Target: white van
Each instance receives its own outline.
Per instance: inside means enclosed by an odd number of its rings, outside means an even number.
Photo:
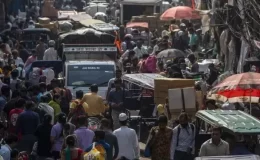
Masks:
[[[114,61],[90,61],[85,60],[83,61],[69,61],[65,62],[65,87],[69,89],[72,93],[74,98],[75,97],[75,93],[77,90],[81,90],[85,93],[86,93],[90,92],[89,87],[93,84],[97,84],[99,88],[98,95],[102,96],[103,100],[104,99],[106,98],[106,94],[108,87],[108,83],[110,79],[115,77],[115,75],[116,65]]]

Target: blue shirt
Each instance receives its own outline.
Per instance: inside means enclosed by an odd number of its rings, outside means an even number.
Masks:
[[[101,141],[95,142],[97,146],[99,144],[103,146],[106,151],[106,153],[109,151],[110,147],[110,145],[103,140],[99,140]],[[91,151],[93,147],[93,143],[84,151],[86,152],[90,152]]]
[[[129,94],[129,93],[126,89],[124,90],[122,89],[117,91],[115,88],[113,89],[109,92],[108,99],[109,104],[111,105],[111,103],[115,103],[118,104],[123,102],[124,100],[124,96],[126,96],[126,98]]]
[[[38,114],[30,110],[26,110],[22,112],[18,117],[16,125],[16,129],[19,134],[20,131],[22,135],[34,134],[40,122],[40,119]]]
[[[0,111],[1,109],[2,111],[5,106],[7,102],[6,99],[6,97],[2,96],[0,96]]]
[[[11,158],[11,149],[6,143],[5,145],[1,145],[0,154],[3,158],[5,160],[10,160]]]

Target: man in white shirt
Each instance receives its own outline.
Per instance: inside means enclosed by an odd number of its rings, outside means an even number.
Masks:
[[[24,63],[22,59],[18,56],[19,54],[17,50],[13,50],[12,52],[13,60],[15,61],[15,65],[18,67],[20,65],[24,66]]]
[[[145,54],[148,54],[147,50],[143,47],[142,42],[141,40],[138,40],[136,44],[136,47],[132,50],[135,51],[136,54],[135,55],[138,59],[143,58],[141,57]]]
[[[208,140],[202,144],[200,150],[199,157],[210,156],[225,156],[230,154],[229,145],[229,143],[221,139],[222,129],[219,127],[214,127],[212,130],[212,138]]]
[[[142,36],[148,39],[148,41],[146,45],[149,46],[147,45],[151,44],[151,39],[153,36],[153,35],[149,30],[149,28],[145,28],[145,30],[141,32],[141,36]]]
[[[127,127],[127,120],[128,118],[126,114],[125,113],[121,113],[120,115],[119,113],[119,121],[121,125],[121,127],[113,132],[115,136],[116,136],[118,141],[119,151],[118,158],[124,157],[131,160],[135,159],[139,159],[140,153],[139,145],[137,135],[135,131],[135,130],[132,129]]]
[[[44,53],[43,60],[48,61],[54,61],[59,59],[57,52],[54,47],[55,46],[55,42],[54,40],[50,40],[49,43],[49,47]]]
[[[166,24],[162,27],[164,27],[164,30],[162,32],[161,37],[168,36],[169,36],[169,26],[170,25]]]

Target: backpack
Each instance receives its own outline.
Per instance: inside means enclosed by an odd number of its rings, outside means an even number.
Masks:
[[[59,93],[60,93],[61,97],[61,101],[60,104],[62,112],[64,112],[66,114],[70,113],[69,112],[69,105],[72,98],[70,90],[65,88],[61,88]]]
[[[157,60],[155,56],[150,56],[145,60],[144,65],[144,67],[147,73],[156,73],[156,64]]]
[[[181,31],[177,32],[176,32],[174,36],[174,42],[173,40],[174,43],[173,44],[175,49],[183,50],[184,46],[184,44],[183,40],[182,35],[179,35],[180,32],[183,32]]]
[[[71,119],[71,123],[75,125],[76,127],[77,125],[77,119],[79,116],[86,115],[85,112],[85,110],[82,104],[83,103],[77,102],[79,101],[74,101],[75,104],[76,102],[76,106],[73,112],[69,114],[72,114],[71,117],[72,115]]]
[[[180,129],[180,125],[178,125],[177,132],[177,141],[176,146],[180,145],[179,144],[179,139]],[[195,129],[193,124],[189,124],[189,128],[190,126],[192,130],[192,134],[193,136],[194,132]]]
[[[92,147],[91,151],[90,151],[84,155],[84,160],[105,160],[106,158],[106,151],[104,147],[100,144],[95,145],[97,144],[94,142]]]

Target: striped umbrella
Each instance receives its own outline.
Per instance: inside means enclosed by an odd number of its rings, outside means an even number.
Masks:
[[[231,103],[240,102],[244,102],[257,103],[259,102],[260,92],[260,73],[249,72],[247,73],[237,74],[230,76],[225,79],[220,83],[213,88],[207,95],[207,99],[211,99],[219,101],[226,102],[227,101]]]

